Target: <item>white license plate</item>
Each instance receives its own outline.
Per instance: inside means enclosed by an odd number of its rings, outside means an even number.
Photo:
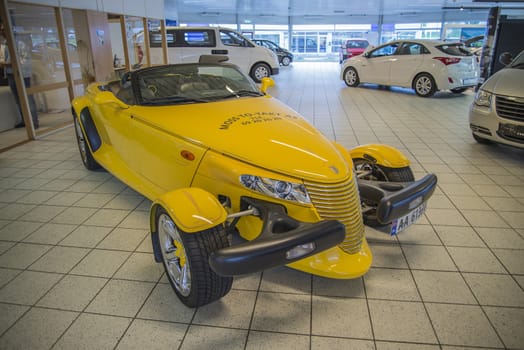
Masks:
[[[424,214],[426,203],[424,202],[419,206],[406,215],[397,219],[392,222],[390,233],[391,235],[395,235],[404,230],[415,222]]]
[[[465,78],[467,79],[463,79],[463,85],[473,85],[477,83],[478,79],[476,78]]]

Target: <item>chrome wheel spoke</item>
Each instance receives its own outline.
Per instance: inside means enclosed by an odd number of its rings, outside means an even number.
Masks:
[[[167,273],[175,288],[181,295],[188,296],[191,291],[191,281],[190,266],[187,258],[180,258],[186,256],[182,240],[177,228],[168,215],[162,214],[158,221],[158,230],[162,251],[163,258]]]

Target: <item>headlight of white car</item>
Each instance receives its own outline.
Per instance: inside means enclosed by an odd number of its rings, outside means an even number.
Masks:
[[[490,108],[491,106],[492,94],[481,89],[476,93],[476,95],[474,101],[475,104],[480,107]]]
[[[304,204],[310,204],[311,202],[305,186],[301,184],[279,180],[261,177],[247,174],[242,174],[239,179],[242,185],[250,189],[275,198],[298,202]]]

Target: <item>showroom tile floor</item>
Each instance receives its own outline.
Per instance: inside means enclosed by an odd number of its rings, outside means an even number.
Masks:
[[[72,128],[0,154],[0,349],[398,349],[524,349],[524,151],[501,146],[477,144],[469,134],[467,112],[474,92],[457,95],[445,92],[424,100],[408,90],[367,86],[348,89],[338,77],[338,63],[298,62],[283,68],[271,93],[300,112],[325,133],[348,147],[378,141],[396,146],[408,154],[417,178],[430,171],[437,174],[440,182],[423,219],[396,238],[369,228],[366,233],[374,256],[373,268],[362,278],[344,281],[320,278],[286,268],[279,268],[236,279],[231,293],[218,302],[194,310],[181,306],[163,275],[162,266],[154,263],[148,232],[149,202],[107,173],[86,171],[80,161]]]

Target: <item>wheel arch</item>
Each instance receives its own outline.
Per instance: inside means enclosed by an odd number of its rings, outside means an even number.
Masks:
[[[221,205],[218,199],[205,190],[194,187],[192,188],[184,188],[171,191],[164,194],[154,201],[151,207],[150,214],[150,227],[151,237],[153,242],[155,261],[162,262],[161,252],[156,251],[158,237],[157,232],[157,213],[159,208],[163,208],[170,216],[178,227],[183,231],[187,233],[194,233],[209,229],[225,222],[227,215],[225,208]]]
[[[410,165],[410,161],[401,151],[391,146],[383,144],[366,144],[368,145],[363,145],[350,149],[349,152],[352,159],[358,158],[371,160],[375,162],[379,165],[391,168],[397,168],[406,167]]]
[[[72,101],[72,111],[73,117],[79,122],[80,126],[83,131],[86,138],[87,143],[93,153],[97,151],[101,146],[102,142],[101,137],[97,129],[93,119],[91,115],[90,109],[92,106],[92,101],[85,96],[80,97],[76,98]]]
[[[344,76],[345,74],[347,71],[347,70],[351,68],[358,74],[358,71],[356,67],[352,65],[348,65],[348,66],[344,68],[343,72]]]
[[[273,68],[270,63],[267,62],[263,60],[259,60],[252,63],[249,71],[250,73],[252,72],[254,67],[258,64],[262,64],[266,65],[269,69],[270,75],[273,75]]]
[[[210,193],[200,188],[192,187],[190,188],[184,188],[171,191],[164,194],[154,201],[151,208],[150,219],[151,232],[156,232],[156,214],[159,207],[163,207],[172,218],[176,225],[182,230],[187,233],[193,233],[205,230],[216,226],[225,222],[228,214],[217,198]]]

